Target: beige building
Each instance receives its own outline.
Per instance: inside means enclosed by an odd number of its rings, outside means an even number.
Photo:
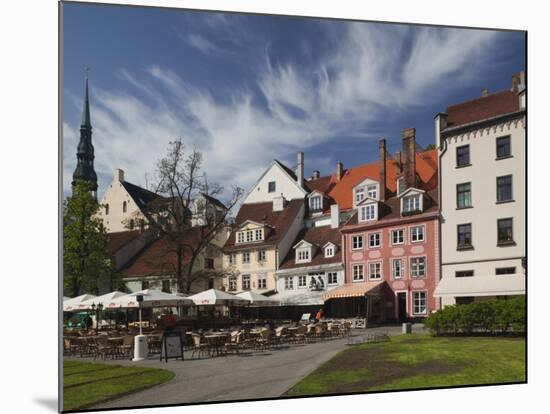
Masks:
[[[442,305],[470,302],[481,299],[525,294],[525,270],[523,266],[526,253],[526,175],[525,85],[524,72],[513,76],[512,89],[490,94],[485,89],[480,98],[449,106],[446,113],[436,115],[435,128],[439,151],[440,174],[441,245],[442,278],[435,292],[435,296],[440,298]]]

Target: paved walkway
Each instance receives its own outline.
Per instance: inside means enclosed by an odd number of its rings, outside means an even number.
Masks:
[[[174,372],[176,377],[167,383],[111,401],[94,406],[93,408],[112,408],[230,400],[241,400],[259,398],[275,398],[281,395],[323,363],[330,359],[340,351],[347,348],[347,339],[333,339],[302,345],[292,345],[288,347],[260,352],[248,352],[244,354],[202,359],[191,359],[191,352],[185,352],[185,360],[171,360],[167,363],[159,361],[158,357],[137,363],[129,361],[117,360],[111,363],[139,366],[165,368]],[[401,326],[391,326],[356,330],[352,332],[352,336],[361,336],[369,333],[384,332],[390,335],[401,334]],[[416,324],[412,331],[422,331],[422,326]]]

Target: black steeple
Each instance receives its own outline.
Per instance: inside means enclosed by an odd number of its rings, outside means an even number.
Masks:
[[[77,165],[73,174],[73,187],[76,180],[82,180],[92,182],[92,194],[97,201],[97,176],[93,166],[94,158],[94,148],[92,144],[92,128],[90,120],[90,114],[88,90],[88,78],[86,75],[86,80],[84,104],[80,129],[80,140],[77,149]]]

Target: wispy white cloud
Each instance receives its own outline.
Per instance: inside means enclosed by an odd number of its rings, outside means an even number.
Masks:
[[[197,146],[204,154],[204,166],[210,180],[226,186],[236,184],[248,190],[273,158],[287,160],[292,168],[297,150],[306,150],[306,170],[318,169],[328,173],[336,163],[330,154],[308,157],[307,149],[345,135],[373,138],[372,132],[384,112],[413,108],[426,103],[425,91],[437,88],[442,96],[486,64],[485,52],[498,35],[493,32],[471,30],[393,27],[372,24],[350,23],[344,33],[338,32],[338,47],[330,50],[313,65],[292,61],[273,64],[267,50],[253,82],[255,88],[229,91],[221,100],[207,89],[186,83],[185,77],[172,69],[153,65],[144,72],[120,71],[121,78],[137,92],[104,91],[94,86],[92,97],[92,119],[96,152],[96,168],[100,177],[100,192],[104,191],[110,180],[114,167],[126,170],[128,180],[143,185],[145,173],[153,174],[157,160],[164,154],[169,141],[180,138],[189,146]],[[75,127],[65,123],[65,184],[72,167],[77,139]],[[194,46],[206,53],[216,53],[218,46],[197,35],[193,38]]]

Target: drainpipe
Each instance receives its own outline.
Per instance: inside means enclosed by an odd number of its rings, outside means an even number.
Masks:
[[[447,114],[443,113],[439,113],[435,116],[436,126],[436,137],[435,137],[438,149],[438,199],[439,206],[438,225],[438,231],[439,267],[439,282],[442,278],[442,214],[441,216],[442,208],[442,199],[443,201],[442,193],[443,189],[442,182],[442,164],[441,160],[447,149],[447,141],[445,138],[441,139],[441,126],[447,122]],[[442,299],[440,296],[439,301],[439,309],[442,309]]]

